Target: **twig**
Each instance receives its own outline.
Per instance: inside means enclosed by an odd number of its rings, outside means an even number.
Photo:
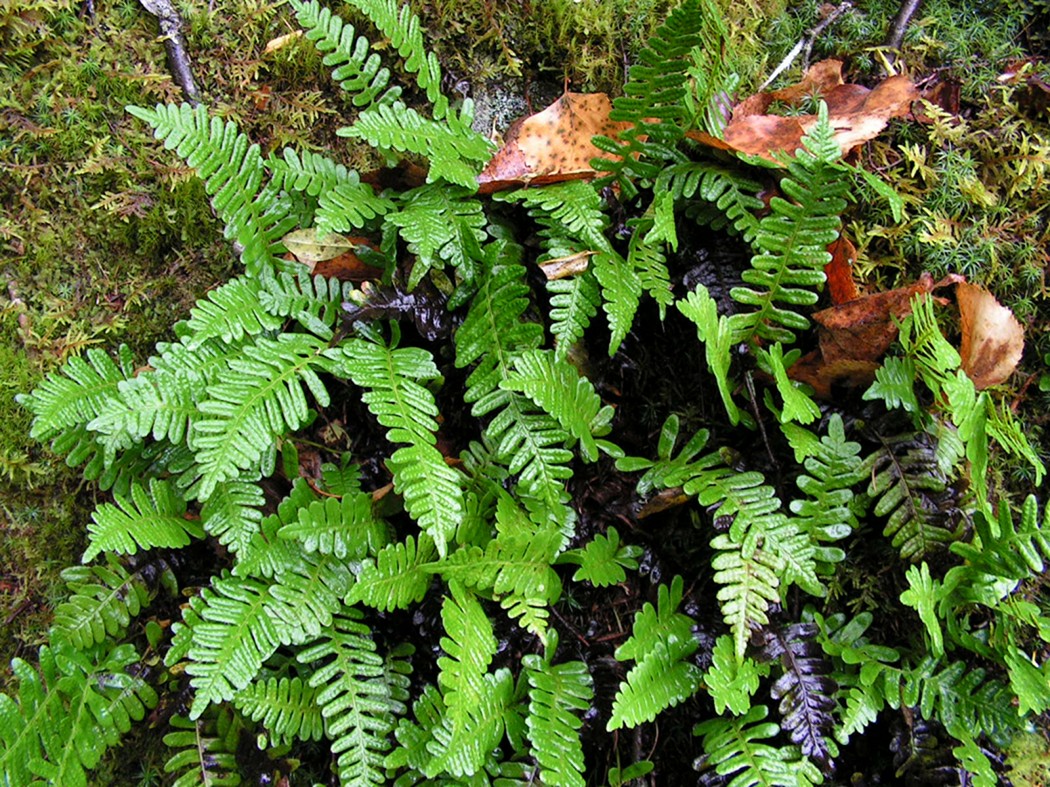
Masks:
[[[851,0],[845,0],[832,10],[815,26],[808,31],[806,36],[801,39],[783,59],[760,87],[759,92],[764,90],[784,71],[789,68],[800,53],[804,53],[803,62],[804,68],[808,67],[812,47],[816,39],[841,15],[853,7]]]
[[[183,91],[188,102],[194,106],[200,104],[200,95],[193,76],[185,38],[182,32],[183,20],[169,0],[140,0],[143,7],[158,20],[160,31],[167,53],[170,67],[175,81]]]
[[[904,0],[891,26],[884,45],[888,49],[895,51],[900,49],[907,28],[913,16],[921,4],[921,0]],[[893,64],[894,56],[892,51],[889,55],[889,62]]]

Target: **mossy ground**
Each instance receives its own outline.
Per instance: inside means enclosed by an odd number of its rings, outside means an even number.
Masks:
[[[46,637],[51,608],[63,591],[57,573],[78,560],[90,511],[103,496],[31,438],[29,416],[14,400],[65,359],[90,347],[129,343],[144,363],[150,349],[209,287],[224,280],[238,265],[199,185],[123,108],[182,99],[170,76],[154,22],[134,0],[89,5],[56,0],[0,4],[0,425],[0,663],[31,654]],[[1045,455],[1050,394],[1031,382],[1047,371],[1042,359],[1050,356],[1050,309],[1047,304],[1047,180],[1050,175],[1050,129],[1045,101],[1028,94],[1027,81],[1001,78],[1009,67],[1045,76],[1045,64],[1024,61],[1046,50],[1046,6],[979,0],[925,2],[905,39],[904,68],[960,83],[963,121],[901,126],[867,151],[869,165],[888,176],[912,203],[908,223],[895,227],[862,201],[850,225],[861,253],[859,272],[880,287],[923,271],[959,271],[988,284],[1028,324],[1030,345],[1016,382],[1017,405]],[[661,21],[675,0],[415,0],[455,92],[509,80],[617,93],[635,50]],[[335,130],[350,112],[311,47],[300,40],[266,55],[266,43],[295,29],[291,14],[279,4],[260,0],[219,0],[182,5],[199,85],[215,113],[233,120],[267,151],[290,146],[315,148],[357,165]],[[745,91],[756,85],[825,11],[817,1],[749,0],[723,3],[736,42]],[[843,15],[814,45],[813,58],[845,54],[853,74],[870,81],[879,77],[883,54],[878,48],[897,3],[880,0]],[[144,755],[147,764],[100,775],[100,784],[158,783],[155,755]],[[1022,470],[1004,467],[1019,490],[1028,482]],[[798,78],[798,65],[781,79]]]

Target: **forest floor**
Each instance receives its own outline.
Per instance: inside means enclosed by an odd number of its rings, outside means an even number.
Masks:
[[[135,0],[75,3],[64,0],[27,0],[0,6],[0,528],[0,666],[15,657],[30,658],[46,639],[52,611],[64,589],[58,572],[80,561],[90,512],[106,496],[30,437],[30,415],[14,401],[64,361],[92,347],[127,345],[142,359],[209,289],[228,278],[239,264],[197,178],[162,152],[147,128],[125,112],[125,106],[182,100],[158,40],[156,22]],[[1050,194],[1050,8],[1045,4],[987,0],[932,0],[922,5],[905,34],[898,67],[929,86],[941,85],[956,125],[897,122],[864,152],[867,168],[884,172],[924,209],[904,228],[853,221],[857,278],[870,289],[886,289],[928,270],[935,278],[956,271],[992,289],[1026,326],[1028,343],[1008,397],[1044,461],[1050,461],[1050,300],[1046,283]],[[485,110],[485,122],[496,132],[567,85],[574,91],[619,93],[633,54],[675,3],[670,0],[418,0],[413,3],[449,76],[448,91],[471,94]],[[267,152],[289,146],[319,150],[365,170],[376,163],[356,160],[336,131],[348,111],[316,54],[307,45],[266,46],[294,29],[294,18],[283,5],[262,0],[217,0],[182,4],[189,52],[204,101],[220,116],[232,120]],[[831,7],[811,0],[722,2],[748,73],[741,74],[741,96],[754,92],[791,49],[827,18]],[[877,0],[843,10],[811,39],[810,63],[831,56],[844,58],[851,81],[873,84],[885,75],[883,42],[898,4]],[[668,337],[666,354],[634,358],[635,368],[611,360],[598,375],[625,400],[646,406],[646,380],[675,375],[674,338]],[[583,475],[575,482],[582,527],[595,529],[623,514],[630,494],[623,479]],[[615,608],[597,616],[586,598],[578,598],[580,641],[603,642],[612,655]],[[993,470],[1020,494],[1034,483],[1025,466],[1000,463]],[[1020,158],[1030,162],[1029,186],[1018,189],[1002,180],[1002,163]],[[159,783],[160,755],[148,755],[138,784]],[[800,56],[775,84],[797,83],[803,63]],[[649,565],[647,582],[675,574],[674,566]]]

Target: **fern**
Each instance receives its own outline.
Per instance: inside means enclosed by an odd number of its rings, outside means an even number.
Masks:
[[[387,438],[396,443],[408,443],[389,457],[396,488],[404,498],[408,512],[434,541],[440,555],[445,555],[448,540],[455,531],[463,510],[462,489],[459,473],[448,466],[435,444],[437,410],[432,394],[416,381],[433,379],[439,376],[430,355],[422,349],[388,347],[359,339],[350,339],[327,355],[338,364],[339,371],[367,391],[361,397],[382,426],[388,427]]]
[[[351,184],[359,182],[359,176],[353,171],[327,157],[312,151],[298,152],[290,148],[284,148],[280,157],[273,154],[264,162],[266,167],[271,173],[273,185],[285,191],[297,191],[316,198],[342,184]],[[321,8],[313,2],[302,3],[296,0],[296,8],[319,8],[318,17],[330,14],[328,9]],[[338,17],[332,17],[333,22]]]
[[[604,587],[618,584],[626,579],[625,570],[638,570],[638,559],[643,550],[639,547],[631,545],[621,545],[619,534],[615,527],[610,526],[606,534],[598,534],[582,549],[568,550],[561,555],[558,562],[578,564],[579,567],[573,576],[574,581],[588,580],[596,587]]]
[[[716,640],[712,653],[712,665],[704,675],[703,681],[715,704],[715,711],[722,716],[727,709],[738,716],[747,712],[751,707],[751,698],[758,689],[760,677],[768,673],[768,668],[747,657],[738,663],[735,654],[735,645],[732,637],[723,634]]]
[[[332,329],[336,321],[342,314],[342,303],[349,298],[354,289],[348,284],[342,284],[336,279],[325,279],[319,275],[311,278],[305,266],[301,266],[296,276],[285,272],[266,278],[258,295],[259,305],[271,314],[295,319],[304,329],[318,337],[330,340],[333,335]]]
[[[733,331],[728,317],[718,315],[716,303],[702,284],[698,284],[694,291],[690,292],[685,299],[677,301],[677,307],[681,313],[695,324],[700,341],[705,344],[705,356],[708,368],[715,378],[724,407],[732,425],[738,424],[742,418],[742,413],[732,398],[733,385],[729,377],[733,339]]]
[[[188,349],[195,349],[209,339],[218,338],[229,344],[248,336],[253,336],[278,329],[284,323],[280,316],[271,314],[261,308],[259,303],[262,284],[258,278],[242,276],[234,278],[209,293],[206,299],[200,299],[192,309],[186,326],[192,335]]]
[[[819,122],[803,141],[805,147],[787,167],[788,174],[781,181],[781,189],[793,202],[775,196],[770,203],[771,213],[759,222],[753,244],[759,252],[752,258],[751,268],[742,274],[745,285],[731,289],[732,298],[753,311],[733,315],[730,322],[738,341],[757,338],[788,343],[794,342],[795,330],[806,330],[809,320],[792,307],[813,305],[817,300],[816,288],[824,283],[823,267],[831,258],[825,247],[838,237],[839,217],[846,205],[844,197],[848,184],[834,163],[840,154],[827,118],[827,107],[822,105]]]
[[[376,195],[371,186],[360,182],[356,174],[349,179],[322,193],[315,218],[318,232],[322,233],[335,232],[344,232],[365,227],[378,217],[383,216],[394,209],[393,201],[381,195]]]
[[[976,581],[975,572],[1017,581],[1043,574],[1045,557],[1050,558],[1050,507],[1045,508],[1041,523],[1035,495],[1029,495],[1022,504],[1019,525],[1015,525],[1014,518],[1006,501],[1001,501],[997,520],[990,520],[981,512],[976,512],[974,519],[975,541],[971,543],[957,542],[951,544],[950,550],[968,562],[968,566],[950,571],[960,571],[972,582]]]
[[[412,536],[408,536],[404,542],[389,545],[380,550],[373,560],[365,560],[347,599],[348,603],[361,603],[382,611],[407,608],[424,597],[432,582],[432,576],[426,565],[436,557],[433,541],[425,534],[420,534],[418,545]]]
[[[755,705],[743,716],[729,719],[717,718],[701,723],[694,728],[694,735],[703,736],[702,784],[714,784],[711,771],[723,779],[733,777],[730,783],[734,785],[768,785],[772,787],[810,787],[823,781],[820,771],[793,746],[774,747],[764,741],[778,734],[779,728],[775,722],[762,722],[769,715],[765,705]]]
[[[186,503],[167,482],[152,479],[148,491],[139,484],[133,484],[130,499],[117,495],[113,496],[117,505],[106,503],[99,506],[92,514],[92,523],[88,526],[89,545],[82,559],[86,563],[103,551],[121,554],[136,554],[139,550],[159,547],[176,548],[189,544],[192,539],[203,537],[204,532],[200,522],[186,518]]]
[[[278,267],[276,255],[280,240],[293,226],[295,220],[290,215],[289,205],[281,200],[278,189],[262,187],[264,166],[258,145],[251,144],[232,122],[223,123],[219,117],[210,117],[203,105],[194,108],[185,103],[179,106],[158,104],[154,110],[128,106],[128,112],[153,126],[156,138],[164,141],[166,149],[173,150],[197,171],[212,199],[212,205],[224,223],[226,237],[237,241],[243,248],[241,255],[249,274],[254,275]]]
[[[601,295],[598,283],[592,272],[586,271],[579,275],[569,278],[551,280],[546,283],[546,288],[550,297],[549,304],[550,332],[555,339],[555,354],[558,359],[567,359],[573,346],[580,341],[601,303]]]
[[[801,623],[767,633],[763,656],[768,660],[779,659],[783,673],[772,686],[771,696],[781,702],[779,707],[783,729],[787,730],[793,743],[825,773],[829,773],[837,750],[830,736],[834,723],[831,712],[836,706],[834,695],[838,687],[829,676],[831,665],[823,656],[820,647],[814,640],[818,630],[815,624]]]
[[[309,686],[300,678],[285,678],[273,678],[253,683],[238,692],[233,699],[234,706],[251,721],[263,723],[274,745],[289,744],[296,740],[315,741],[322,739],[324,732],[324,720],[321,707],[317,701],[319,693],[318,688]]]
[[[191,442],[203,474],[198,495],[206,501],[219,483],[237,478],[241,472],[272,461],[277,436],[301,426],[308,418],[308,405],[303,386],[308,388],[321,407],[330,403],[327,391],[314,369],[321,366],[320,356],[325,346],[320,340],[304,334],[281,334],[276,340],[260,338],[253,344],[246,345],[228,359],[228,371],[222,380],[209,386],[206,399],[198,406],[204,417],[197,422]]]
[[[864,470],[871,478],[868,491],[875,501],[873,511],[875,515],[888,517],[883,534],[891,538],[893,546],[899,549],[903,558],[914,562],[956,540],[964,523],[952,521],[961,519],[955,504],[954,495],[939,467],[929,436],[922,432],[883,441],[883,446],[865,461]]]
[[[261,509],[265,501],[262,489],[247,476],[217,484],[215,490],[201,509],[201,523],[205,531],[218,539],[219,543],[236,553],[243,554],[250,545],[254,535],[260,532],[263,515]]]
[[[387,670],[383,659],[378,653],[367,626],[360,622],[361,613],[347,607],[318,643],[300,652],[297,657],[301,663],[322,662],[309,679],[310,687],[318,690],[315,701],[321,706],[326,736],[332,740],[332,751],[338,755],[337,766],[341,784],[367,785],[387,784],[382,766],[384,757],[390,746],[388,736],[396,724],[396,716],[404,713],[408,679]]]
[[[533,755],[539,764],[542,781],[554,787],[581,787],[585,786],[583,750],[578,732],[584,722],[576,715],[590,708],[593,692],[593,682],[585,664],[577,661],[552,665],[550,661],[558,643],[553,632],[546,657],[530,654],[523,657],[522,664],[529,687],[529,712],[526,722]]]
[[[660,585],[657,607],[647,602],[636,616],[631,637],[615,651],[616,660],[634,660],[636,664],[618,690],[607,729],[611,731],[626,725],[632,727],[655,718],[660,711],[677,704],[694,694],[700,685],[701,671],[686,659],[699,648],[692,632],[693,619],[676,611],[682,600],[683,580],[677,575],[670,586]]]
[[[387,538],[386,525],[373,515],[371,494],[359,492],[344,495],[341,500],[331,497],[316,501],[298,511],[298,522],[283,525],[277,534],[281,539],[297,539],[307,552],[318,552],[324,555],[333,555],[341,561],[359,562],[368,555],[374,554],[385,545]]]
[[[387,103],[396,99],[400,93],[400,88],[388,88],[389,70],[381,67],[381,60],[378,54],[370,52],[370,44],[366,38],[356,35],[354,28],[314,0],[307,2],[300,0],[291,0],[290,4],[294,10],[308,40],[312,41],[320,52],[324,53],[323,63],[327,66],[335,66],[333,77],[343,90],[351,94],[354,105],[359,107],[377,103]]]
[[[67,586],[69,597],[56,608],[51,631],[52,644],[68,643],[80,651],[109,639],[116,641],[126,632],[132,618],[138,615],[152,600],[153,593],[140,571],[130,572],[115,557],[107,555],[106,565],[76,566],[65,569],[61,575]]]
[[[756,215],[766,206],[756,195],[762,190],[759,183],[723,165],[707,162],[684,162],[663,167],[653,186],[654,194],[659,195],[654,206],[669,211],[676,202],[692,200],[696,196],[718,209],[710,228],[717,230],[729,225],[748,242],[753,242],[759,225]],[[673,249],[677,242],[673,222],[663,234]]]
[[[236,787],[241,784],[240,766],[235,758],[244,723],[239,716],[226,708],[221,708],[195,721],[179,715],[171,716],[170,723],[173,731],[164,736],[164,742],[168,747],[179,750],[165,763],[165,773],[180,774],[174,781],[171,787]]]
[[[12,660],[11,667],[17,686],[17,695],[0,694],[0,775],[8,785],[55,784],[87,787],[86,771],[95,768],[106,750],[118,744],[121,736],[129,731],[133,721],[140,722],[159,699],[153,689],[127,669],[139,660],[133,646],[125,644],[92,653],[76,651],[71,645],[42,646],[39,652],[39,671],[19,658]]]

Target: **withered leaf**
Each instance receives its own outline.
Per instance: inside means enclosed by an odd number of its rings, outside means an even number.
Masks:
[[[971,379],[978,390],[1004,382],[1013,372],[1020,360],[1024,347],[1023,328],[1010,310],[1001,304],[987,289],[963,281],[956,289],[962,335],[960,352],[963,369]]]
[[[762,157],[775,162],[784,154],[792,155],[801,146],[803,137],[817,122],[817,115],[780,116],[768,113],[775,103],[797,108],[802,101],[815,97],[822,98],[828,106],[829,120],[835,132],[835,138],[844,155],[858,145],[877,136],[891,119],[907,115],[918,96],[915,86],[905,76],[892,76],[872,89],[844,82],[842,75],[842,62],[831,59],[814,64],[799,83],[779,90],[755,94],[736,105],[724,133],[724,139],[713,146]],[[711,138],[704,133],[691,132],[687,135],[703,144],[712,144]]]
[[[594,135],[603,135],[615,138],[620,132],[630,127],[631,123],[610,121],[611,101],[605,93],[585,94],[567,92],[541,112],[515,122],[506,133],[503,147],[494,155],[478,178],[479,192],[483,194],[510,187],[534,184],[541,184],[593,177],[597,174],[590,164],[591,159],[605,155],[590,142]]]
[[[320,237],[315,229],[300,229],[289,233],[282,238],[282,243],[295,257],[299,261],[311,267],[317,263],[335,258],[353,248],[351,240],[337,233],[329,233]]]
[[[824,267],[831,299],[833,304],[842,304],[857,299],[859,295],[852,273],[852,266],[856,259],[856,249],[849,239],[841,234],[838,239],[828,246],[828,251],[832,256],[832,260]]]
[[[281,239],[294,259],[306,266],[311,274],[346,281],[358,281],[378,280],[383,276],[383,270],[364,262],[360,257],[363,248],[376,249],[375,244],[368,238],[356,236],[344,236],[333,233],[318,239],[315,229],[293,231]]]

